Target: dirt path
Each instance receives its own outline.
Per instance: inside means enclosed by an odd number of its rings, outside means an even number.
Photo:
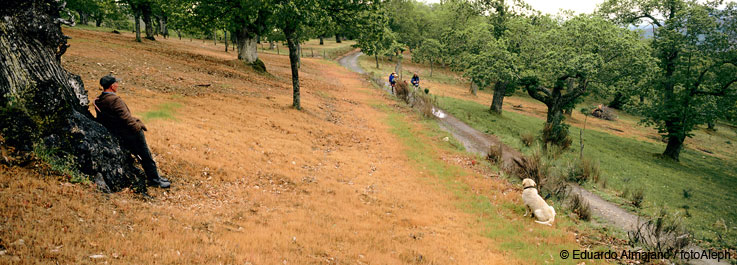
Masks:
[[[501,145],[504,150],[503,155],[503,167],[508,168],[514,166],[514,160],[522,158],[522,154],[515,149],[505,145],[495,136],[483,133],[473,128],[451,115],[436,107],[433,112],[438,119],[442,127],[449,131],[458,141],[462,142],[465,148],[470,152],[479,154],[485,156],[491,148],[497,148]],[[593,214],[606,222],[611,226],[627,231],[632,231],[637,226],[638,218],[636,215],[590,192],[575,184],[570,184],[572,192],[581,194],[587,201],[591,207]],[[365,73],[358,64],[358,57],[363,53],[359,52],[355,52],[342,58],[339,63],[349,69],[359,73]],[[689,264],[700,265],[727,265],[730,263],[724,262],[718,262],[715,260],[704,259],[689,261]],[[685,251],[701,252],[703,249],[697,246],[691,245]]]

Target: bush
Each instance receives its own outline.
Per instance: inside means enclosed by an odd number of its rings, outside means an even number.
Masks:
[[[400,81],[396,83],[395,88],[395,95],[399,98],[403,100],[404,102],[409,103],[409,98],[410,100],[409,94],[409,90],[408,85],[406,81]]]
[[[634,190],[629,194],[630,203],[635,207],[640,208],[642,205],[644,198],[644,189],[640,188],[638,188]]]
[[[561,150],[565,150],[569,148],[572,144],[572,140],[568,135],[568,129],[569,125],[561,123],[555,126],[554,127],[553,123],[545,123],[542,133],[542,138],[545,145],[552,144],[558,146]]]
[[[575,213],[581,221],[582,220],[586,221],[590,220],[591,214],[591,210],[590,206],[580,194],[576,193],[570,196],[569,202],[569,206],[573,213]]]
[[[599,162],[583,157],[585,158],[580,159],[575,162],[569,167],[568,176],[567,180],[573,181],[580,184],[590,181],[597,183],[600,181],[600,173]]]
[[[677,212],[673,213],[668,212],[665,208],[661,208],[660,212],[653,218],[641,224],[639,220],[635,231],[628,231],[629,245],[633,247],[637,246],[641,246],[650,251],[665,252],[672,253],[680,250],[689,245],[690,241],[689,233],[685,228],[683,224],[683,219]]]
[[[545,181],[551,170],[551,165],[544,156],[539,148],[532,151],[534,152],[529,156],[524,157],[519,160],[514,160],[518,167],[516,172],[518,176],[522,179],[527,178],[533,179],[537,183],[539,187],[543,187],[545,185]]]
[[[434,116],[433,111],[435,104],[436,106],[436,99],[426,94],[418,93],[412,93],[410,101],[410,105],[414,108],[418,110],[424,116],[429,118]]]
[[[501,163],[502,162],[503,152],[503,147],[502,145],[496,146],[491,145],[487,154],[487,160],[495,164]]]
[[[74,156],[55,149],[48,148],[40,144],[35,144],[33,147],[33,153],[38,159],[49,165],[50,169],[56,173],[68,177],[70,182],[75,183],[91,183],[91,178],[79,171],[76,165]]]
[[[529,133],[525,133],[521,135],[520,136],[521,140],[524,145],[528,147],[529,147],[534,143],[535,137],[533,134]]]

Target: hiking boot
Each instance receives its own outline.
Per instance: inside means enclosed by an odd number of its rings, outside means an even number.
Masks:
[[[149,179],[148,181],[148,185],[151,186],[155,186],[161,188],[169,188],[171,183],[170,182],[168,179],[161,177],[160,177],[156,179]]]

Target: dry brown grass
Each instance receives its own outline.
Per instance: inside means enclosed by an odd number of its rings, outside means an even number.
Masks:
[[[315,264],[319,263],[384,264],[518,264],[523,263],[496,248],[496,243],[481,235],[481,228],[474,226],[476,217],[457,208],[454,196],[428,183],[426,174],[416,169],[402,152],[402,145],[381,121],[384,114],[369,105],[378,102],[389,102],[356,75],[332,63],[304,58],[301,67],[303,111],[292,110],[287,56],[261,55],[270,75],[259,75],[236,61],[234,53],[226,53],[208,43],[168,40],[136,44],[130,34],[116,35],[97,32],[66,30],[73,38],[63,61],[65,68],[81,75],[93,98],[99,93],[95,85],[100,76],[112,71],[123,80],[119,93],[137,117],[161,104],[175,102],[183,106],[175,110],[174,119],[147,120],[147,139],[163,172],[174,182],[171,190],[152,189],[153,199],[147,201],[130,192],[100,194],[91,187],[71,184],[21,168],[2,168],[0,174],[0,244],[7,249],[0,262],[75,264],[101,262],[135,264],[217,264]],[[98,260],[89,257],[98,254],[105,256]],[[196,84],[212,84],[206,88]]]

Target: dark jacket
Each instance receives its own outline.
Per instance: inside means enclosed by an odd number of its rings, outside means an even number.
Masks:
[[[414,85],[418,85],[420,81],[419,77],[417,76],[413,76],[411,80],[411,83]]]
[[[96,120],[113,133],[119,135],[125,135],[140,132],[144,124],[138,119],[132,116],[130,110],[120,97],[119,97],[114,93],[103,93],[95,99],[94,103],[97,116]]]

